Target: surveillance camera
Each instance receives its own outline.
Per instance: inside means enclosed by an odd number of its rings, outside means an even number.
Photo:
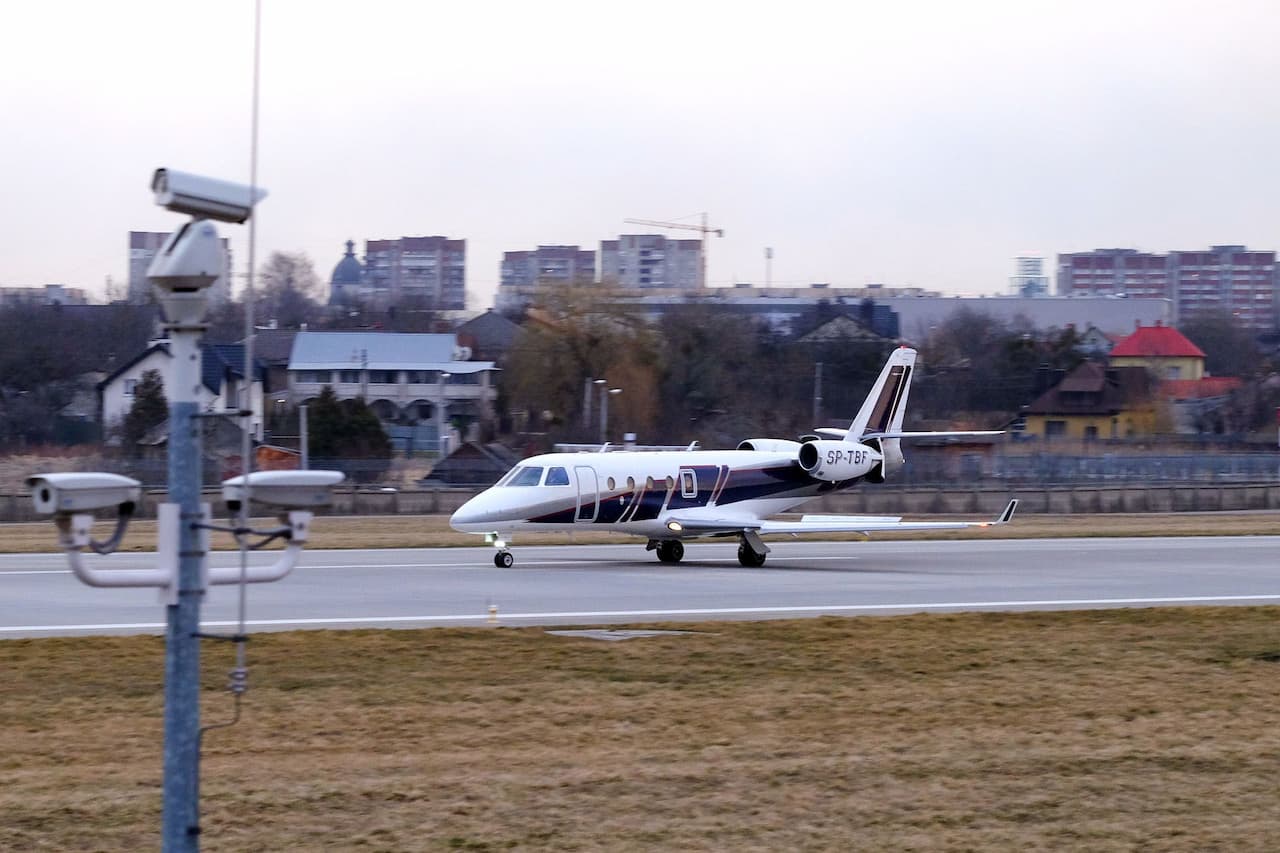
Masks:
[[[157,204],[171,211],[189,214],[198,219],[210,219],[241,224],[251,216],[254,206],[267,195],[266,190],[160,167],[153,175],[152,186]]]
[[[206,220],[193,220],[171,233],[153,259],[146,276],[156,288],[171,292],[193,291],[208,287],[224,272],[225,260],[216,227]]]
[[[263,471],[231,478],[223,482],[222,495],[232,512],[238,511],[246,497],[255,502],[270,506],[291,509],[326,506],[332,503],[332,488],[345,479],[341,471],[297,470],[293,471]]]
[[[225,256],[214,224],[205,220],[194,220],[186,223],[170,235],[155,256],[146,275],[168,323],[183,326],[195,326],[203,321],[207,308],[207,300],[202,291],[213,284],[225,271]]]
[[[131,514],[141,495],[141,483],[131,478],[109,473],[90,472],[86,473],[52,473],[29,477],[26,482],[31,491],[34,511],[44,514],[55,513],[62,515],[116,506],[125,514]]]

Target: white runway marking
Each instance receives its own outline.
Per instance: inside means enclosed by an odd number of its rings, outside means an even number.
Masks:
[[[699,616],[772,615],[788,613],[845,613],[898,611],[973,610],[1054,607],[1094,607],[1262,602],[1280,601],[1280,594],[1240,595],[1089,599],[1059,599],[947,602],[919,602],[852,605],[830,605],[724,608],[498,613],[499,622],[537,620],[645,618],[676,616]],[[257,627],[310,627],[327,625],[484,622],[491,618],[487,612],[471,614],[250,620],[247,625]],[[164,630],[165,622],[16,626],[0,627],[0,633],[76,631]],[[203,628],[237,627],[239,622],[230,620],[201,622]]]

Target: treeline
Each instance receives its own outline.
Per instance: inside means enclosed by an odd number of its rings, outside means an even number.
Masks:
[[[17,304],[0,306],[0,453],[43,445],[85,443],[103,439],[97,418],[96,381],[144,350],[160,331],[156,305],[41,305]],[[273,324],[283,328],[344,329],[384,329],[390,331],[441,331],[438,313],[427,306],[410,305],[378,310],[357,305],[335,310],[326,305],[326,291],[310,260],[301,253],[275,252],[259,268],[255,287],[254,316],[257,326]],[[206,341],[231,344],[244,338],[246,303],[242,292],[237,299],[210,308]],[[139,430],[135,427],[125,431],[131,437]]]
[[[609,398],[610,440],[630,431],[644,443],[730,446],[744,438],[797,436],[820,426],[848,426],[891,349],[900,343],[861,331],[842,337],[805,336],[839,313],[840,306],[820,304],[785,335],[761,321],[702,303],[671,309],[657,323],[619,303],[607,289],[594,285],[548,288],[524,320],[524,330],[499,372],[499,423],[489,433],[544,444],[560,441],[597,441],[600,428],[600,387],[621,389]],[[154,306],[16,306],[0,306],[0,452],[38,445],[98,440],[98,426],[75,416],[97,408],[93,373],[107,373],[142,351],[158,330]],[[1004,426],[1045,389],[1045,382],[1092,356],[1075,328],[1039,330],[1024,321],[1005,322],[973,310],[961,310],[929,330],[906,330],[905,342],[921,350],[908,413],[912,425]],[[274,253],[260,270],[254,308],[259,325],[274,320],[281,328],[357,328],[396,331],[443,331],[437,314],[425,307],[373,312],[349,305],[339,312],[323,305],[321,284],[306,256]],[[1208,315],[1183,322],[1179,329],[1206,352],[1206,368],[1212,375],[1241,377],[1246,382],[1228,403],[1222,420],[1235,433],[1270,425],[1280,398],[1275,355],[1225,315]],[[245,305],[240,299],[211,312],[209,341],[232,342],[242,339]]]
[[[544,441],[598,441],[600,398],[596,378],[622,393],[609,397],[609,439],[617,442],[624,432],[635,432],[642,443],[684,444],[696,440],[707,446],[725,447],[750,436],[795,437],[821,426],[848,426],[896,342],[863,334],[808,342],[806,334],[831,316],[830,306],[819,306],[789,334],[781,334],[766,324],[699,303],[670,310],[656,324],[617,305],[596,287],[558,288],[544,292],[499,379],[504,427],[508,431],[541,434]],[[908,409],[909,424],[993,428],[1006,426],[1053,381],[1089,358],[1105,358],[1089,349],[1076,328],[1041,330],[1024,321],[1008,322],[964,308],[932,328],[904,338],[921,351]],[[1265,356],[1255,336],[1235,325],[1229,317],[1205,316],[1184,323],[1181,330],[1206,352],[1206,368],[1212,375],[1241,377],[1246,383],[1227,404],[1226,422],[1238,433],[1269,424],[1280,395],[1272,358]]]

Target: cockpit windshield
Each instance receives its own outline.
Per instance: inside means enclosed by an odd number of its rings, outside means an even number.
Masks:
[[[544,469],[540,466],[520,466],[506,482],[505,485],[512,487],[521,487],[538,486],[541,480]]]

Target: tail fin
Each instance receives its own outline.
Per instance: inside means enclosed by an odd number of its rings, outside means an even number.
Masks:
[[[918,351],[907,347],[900,347],[891,354],[880,375],[845,436],[846,442],[860,442],[865,434],[900,433],[902,426],[912,373]]]

